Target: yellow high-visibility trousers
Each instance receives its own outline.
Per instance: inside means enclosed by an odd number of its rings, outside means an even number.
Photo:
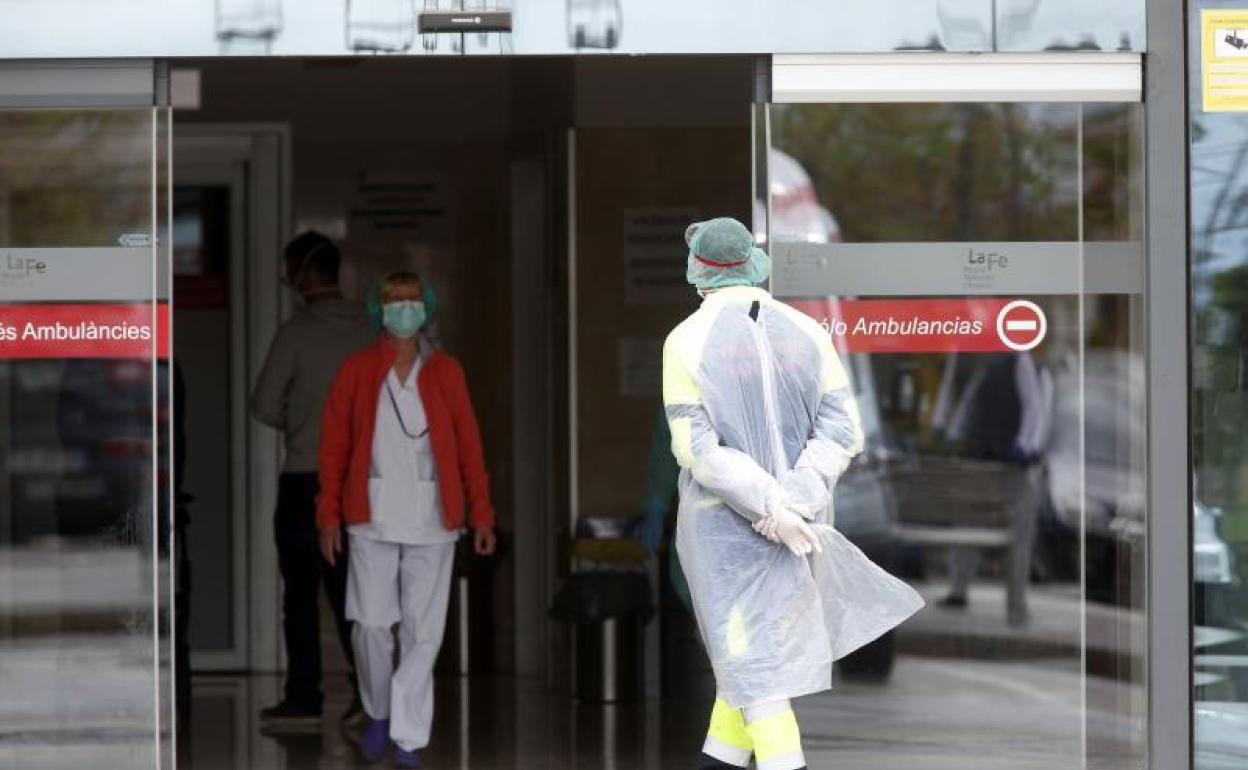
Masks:
[[[717,699],[714,705],[706,739],[703,748],[703,754],[726,764],[741,768],[748,767],[752,754],[757,762],[758,770],[802,770],[805,766],[799,727],[789,701],[783,700],[744,709],[735,709],[722,699]]]

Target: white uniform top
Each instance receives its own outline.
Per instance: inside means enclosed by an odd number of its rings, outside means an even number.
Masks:
[[[368,488],[371,522],[349,526],[349,531],[354,535],[371,539],[410,545],[429,545],[456,541],[458,533],[444,528],[434,460],[425,410],[417,387],[418,373],[423,364],[423,356],[417,360],[405,382],[400,382],[392,367],[380,389],[374,432]]]

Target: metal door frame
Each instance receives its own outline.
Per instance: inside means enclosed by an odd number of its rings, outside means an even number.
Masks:
[[[197,655],[195,661],[207,670],[281,671],[284,667],[281,639],[281,587],[272,530],[282,452],[279,434],[249,418],[249,392],[280,321],[289,314],[289,301],[278,284],[281,250],[292,229],[290,130],[286,124],[252,123],[236,124],[180,123],[175,129],[174,165],[215,166],[220,180],[233,180],[231,210],[237,217],[232,238],[230,295],[238,300],[238,312],[231,315],[232,361],[239,364],[231,376],[231,418],[235,431],[231,446],[231,468],[235,489],[231,497],[235,530],[233,539],[235,647],[229,654]],[[200,170],[191,178],[200,180],[207,171]]]

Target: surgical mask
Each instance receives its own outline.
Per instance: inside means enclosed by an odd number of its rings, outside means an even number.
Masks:
[[[413,336],[424,326],[427,316],[424,302],[408,300],[386,303],[383,307],[383,326],[394,338],[405,339]]]

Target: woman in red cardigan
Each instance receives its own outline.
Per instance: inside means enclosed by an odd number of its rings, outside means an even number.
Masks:
[[[455,359],[435,348],[421,330],[427,325],[431,298],[417,274],[397,271],[383,282],[379,296],[384,330],[378,343],[350,357],[338,371],[326,404],[319,456],[320,491],[317,514],[322,552],[332,565],[341,552],[343,524],[350,539],[346,614],[354,622],[353,639],[363,705],[370,719],[360,747],[366,761],[383,759],[393,740],[397,768],[418,768],[430,736],[433,711],[433,665],[442,640],[449,597],[455,542],[464,526],[472,527],[476,554],[489,555],[495,550],[494,518],[480,436],[462,369]],[[395,669],[393,627],[399,623],[400,663]]]

